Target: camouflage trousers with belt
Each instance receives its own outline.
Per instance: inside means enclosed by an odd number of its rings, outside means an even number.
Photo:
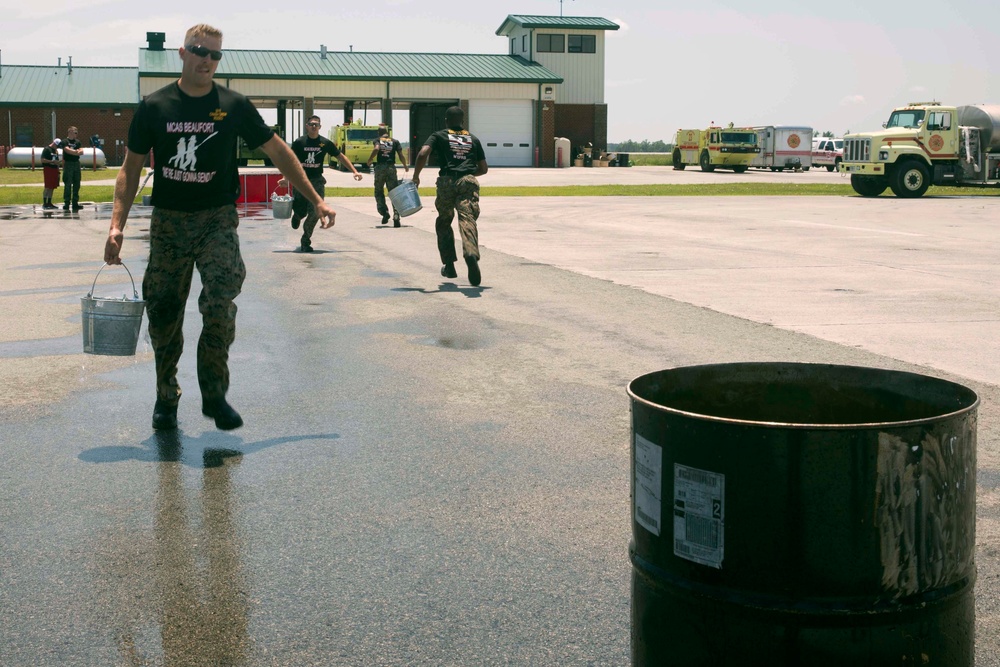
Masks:
[[[478,180],[472,174],[459,177],[441,175],[437,180],[435,205],[438,215],[436,222],[436,231],[439,254],[443,263],[455,262],[457,259],[452,221],[457,211],[458,217],[458,226],[462,241],[463,256],[480,259],[478,240],[477,220],[480,214],[479,197],[480,186]]]
[[[155,357],[157,397],[174,405],[182,394],[177,379],[177,369],[183,346],[183,321],[194,268],[198,268],[203,288],[197,300],[203,324],[197,348],[197,373],[203,400],[225,397],[230,381],[228,363],[229,349],[235,338],[235,322],[237,310],[234,300],[240,293],[245,277],[245,266],[241,256],[237,230],[239,219],[235,206],[227,205],[201,211],[186,212],[154,208],[151,219],[149,260],[142,284],[149,325],[148,330]]]
[[[293,191],[293,215],[300,219],[304,219],[302,224],[303,234],[301,240],[303,244],[310,245],[312,235],[319,219],[318,213],[315,207],[300,190]],[[324,177],[316,179],[310,179],[310,183],[315,191],[319,194],[321,198],[325,198],[325,187],[326,181]]]
[[[396,188],[399,184],[396,167],[388,164],[382,165],[376,164],[374,170],[374,194],[378,213],[383,216],[388,216],[388,207],[386,203],[385,190],[389,192]],[[399,221],[399,216],[393,205],[393,217],[394,221]]]

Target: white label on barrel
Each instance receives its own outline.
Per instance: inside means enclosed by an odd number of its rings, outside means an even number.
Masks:
[[[724,553],[724,491],[725,475],[681,465],[674,463],[674,555],[701,564],[721,569]]]
[[[636,522],[659,537],[661,525],[662,448],[636,433],[635,442],[634,518]]]

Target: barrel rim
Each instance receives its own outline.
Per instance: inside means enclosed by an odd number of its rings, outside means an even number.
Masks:
[[[904,427],[934,423],[953,418],[975,411],[979,406],[980,398],[977,392],[970,388],[955,382],[937,377],[901,370],[843,364],[832,364],[808,362],[778,362],[734,362],[680,366],[655,371],[638,376],[629,382],[626,388],[627,393],[634,403],[638,403],[656,411],[714,423],[750,426],[765,428],[824,430],[841,430]],[[755,366],[791,366],[805,368],[834,368],[843,370],[876,371],[933,381],[953,386],[972,395],[973,399],[969,405],[953,411],[915,419],[877,422],[826,423],[790,422],[740,419],[693,412],[659,404],[638,395],[633,389],[634,384],[653,375],[676,370],[691,370],[730,367],[752,367]]]

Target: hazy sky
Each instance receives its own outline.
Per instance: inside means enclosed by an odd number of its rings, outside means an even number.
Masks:
[[[1000,103],[1000,5],[970,0],[909,1],[880,0],[817,2],[813,0],[563,0],[565,16],[600,16],[617,22],[622,29],[607,34],[606,101],[609,106],[608,141],[672,139],[676,129],[719,123],[809,125],[819,132],[876,129],[893,106],[933,98],[947,104]],[[437,0],[360,0],[356,2],[282,3],[246,0],[239,3],[151,2],[108,0],[32,2],[1,0],[0,60],[4,64],[52,64],[71,55],[75,66],[135,65],[147,31],[166,32],[167,47],[179,47],[185,29],[198,22],[208,22],[225,31],[225,48],[318,50],[323,43],[331,50],[466,53],[507,53],[508,41],[493,34],[508,14],[560,15],[560,0],[519,0],[508,2]]]

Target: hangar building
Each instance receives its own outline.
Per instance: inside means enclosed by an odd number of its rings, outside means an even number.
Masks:
[[[507,55],[479,54],[332,52],[322,45],[316,51],[226,50],[215,77],[218,82],[248,96],[261,109],[275,109],[281,134],[288,140],[302,133],[301,120],[320,109],[343,109],[346,123],[352,121],[355,108],[379,109],[384,122],[392,125],[393,114],[408,113],[412,163],[417,149],[431,132],[442,127],[445,108],[458,104],[466,110],[468,128],[482,140],[490,166],[554,166],[554,137],[567,137],[575,147],[589,142],[599,150],[607,145],[607,106],[604,99],[605,31],[618,29],[618,25],[604,18],[509,15],[495,32],[510,42]],[[124,121],[123,128],[108,126],[101,134],[110,163],[116,163],[109,148],[124,140],[131,114],[140,99],[179,77],[181,64],[176,48],[165,48],[165,33],[149,32],[146,47],[140,48],[138,69],[125,68],[28,68],[10,65],[0,67],[0,114],[8,116],[10,145],[45,145],[52,136],[60,136],[69,122],[80,127],[81,138],[96,132],[75,113],[85,107]],[[68,104],[66,90],[94,89],[93,93]],[[82,71],[91,77],[91,85],[55,86],[54,81],[80,83]],[[122,101],[121,88],[134,91],[128,101]],[[21,92],[16,96],[7,92],[16,82]],[[103,89],[119,90],[102,101]]]

